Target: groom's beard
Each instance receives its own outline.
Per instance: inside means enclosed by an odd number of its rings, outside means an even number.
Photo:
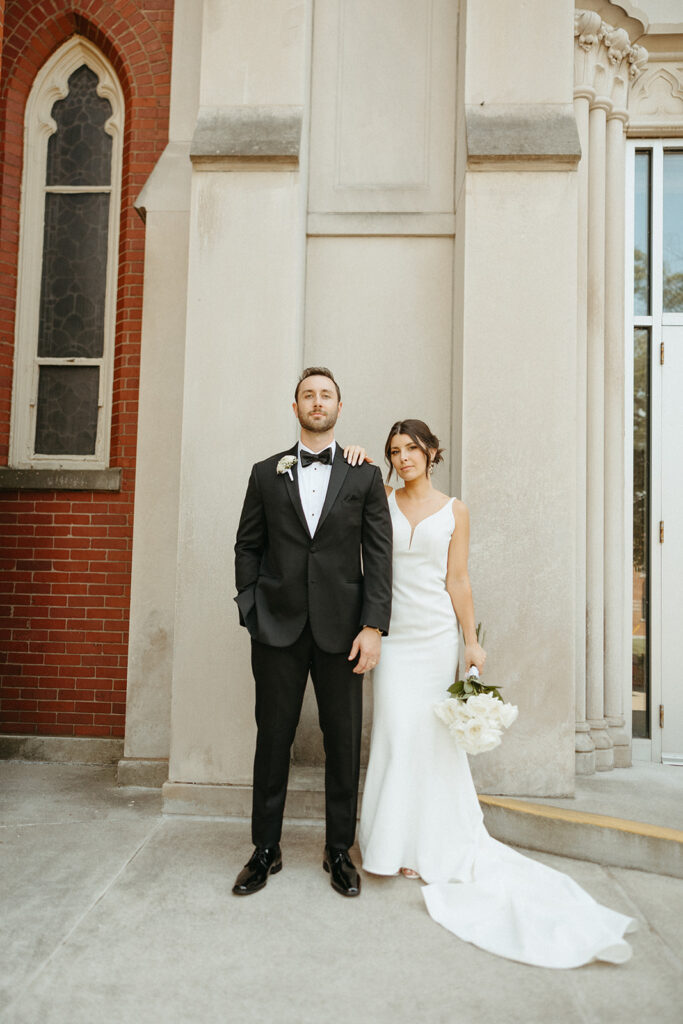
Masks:
[[[299,411],[299,421],[302,427],[312,433],[325,433],[334,427],[337,421],[338,415],[338,409],[334,411],[316,418],[311,414],[304,414]]]

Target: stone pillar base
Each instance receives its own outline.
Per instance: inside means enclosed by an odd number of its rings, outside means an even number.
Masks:
[[[577,775],[591,775],[595,773],[596,769],[596,764],[595,745],[591,736],[589,726],[586,722],[576,723],[575,748],[575,771]]]
[[[625,728],[625,722],[623,716],[616,716],[612,717],[608,716],[606,720],[609,734],[613,744],[614,756],[614,767],[619,768],[630,767],[632,763],[631,748],[631,740]]]
[[[603,719],[598,720],[589,720],[590,734],[595,746],[595,767],[596,771],[607,771],[614,769],[614,750],[612,740],[607,727],[607,722]]]

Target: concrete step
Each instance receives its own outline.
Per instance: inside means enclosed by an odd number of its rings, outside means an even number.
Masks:
[[[631,868],[683,878],[683,831],[653,822],[638,821],[585,810],[580,807],[581,800],[553,802],[485,795],[479,795],[485,823],[490,834],[501,841],[517,846],[612,866]],[[163,808],[165,813],[249,818],[251,811],[251,785],[202,785],[166,782],[163,787]],[[324,776],[321,768],[293,767],[291,771],[285,815],[289,822],[312,822],[324,820]],[[568,808],[566,803],[576,803],[576,809]],[[665,807],[659,807],[662,816],[667,813]],[[683,785],[683,771],[679,779]]]
[[[484,814],[484,820],[489,833],[499,840],[517,846],[612,866],[630,868],[683,878],[683,831],[664,826],[578,810],[570,810],[563,806],[481,794],[479,798]]]

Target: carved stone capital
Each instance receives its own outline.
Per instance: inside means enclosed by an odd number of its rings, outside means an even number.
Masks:
[[[603,22],[599,14],[593,11],[581,10],[575,10],[574,33],[578,46],[582,49],[587,52],[600,41]]]
[[[609,112],[614,108],[620,111],[627,109],[629,85],[638,79],[647,63],[648,57],[647,51],[641,46],[633,45],[626,30],[607,24],[595,11],[577,10],[575,14],[574,30],[575,40],[575,96],[589,98],[592,106],[597,106]]]
[[[604,26],[603,41],[609,63],[616,66],[627,58],[631,50],[631,43],[627,32],[623,29],[616,29],[606,24]]]
[[[649,58],[649,52],[642,46],[637,44],[632,47],[628,56],[629,70],[629,76],[632,82],[638,79],[645,69]]]

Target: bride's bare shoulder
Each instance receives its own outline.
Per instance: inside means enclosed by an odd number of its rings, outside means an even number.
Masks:
[[[392,493],[393,489],[391,486],[385,484],[384,486],[385,492],[387,497]]]
[[[464,520],[469,518],[469,513],[466,504],[461,500],[454,497],[452,500],[454,518]]]

